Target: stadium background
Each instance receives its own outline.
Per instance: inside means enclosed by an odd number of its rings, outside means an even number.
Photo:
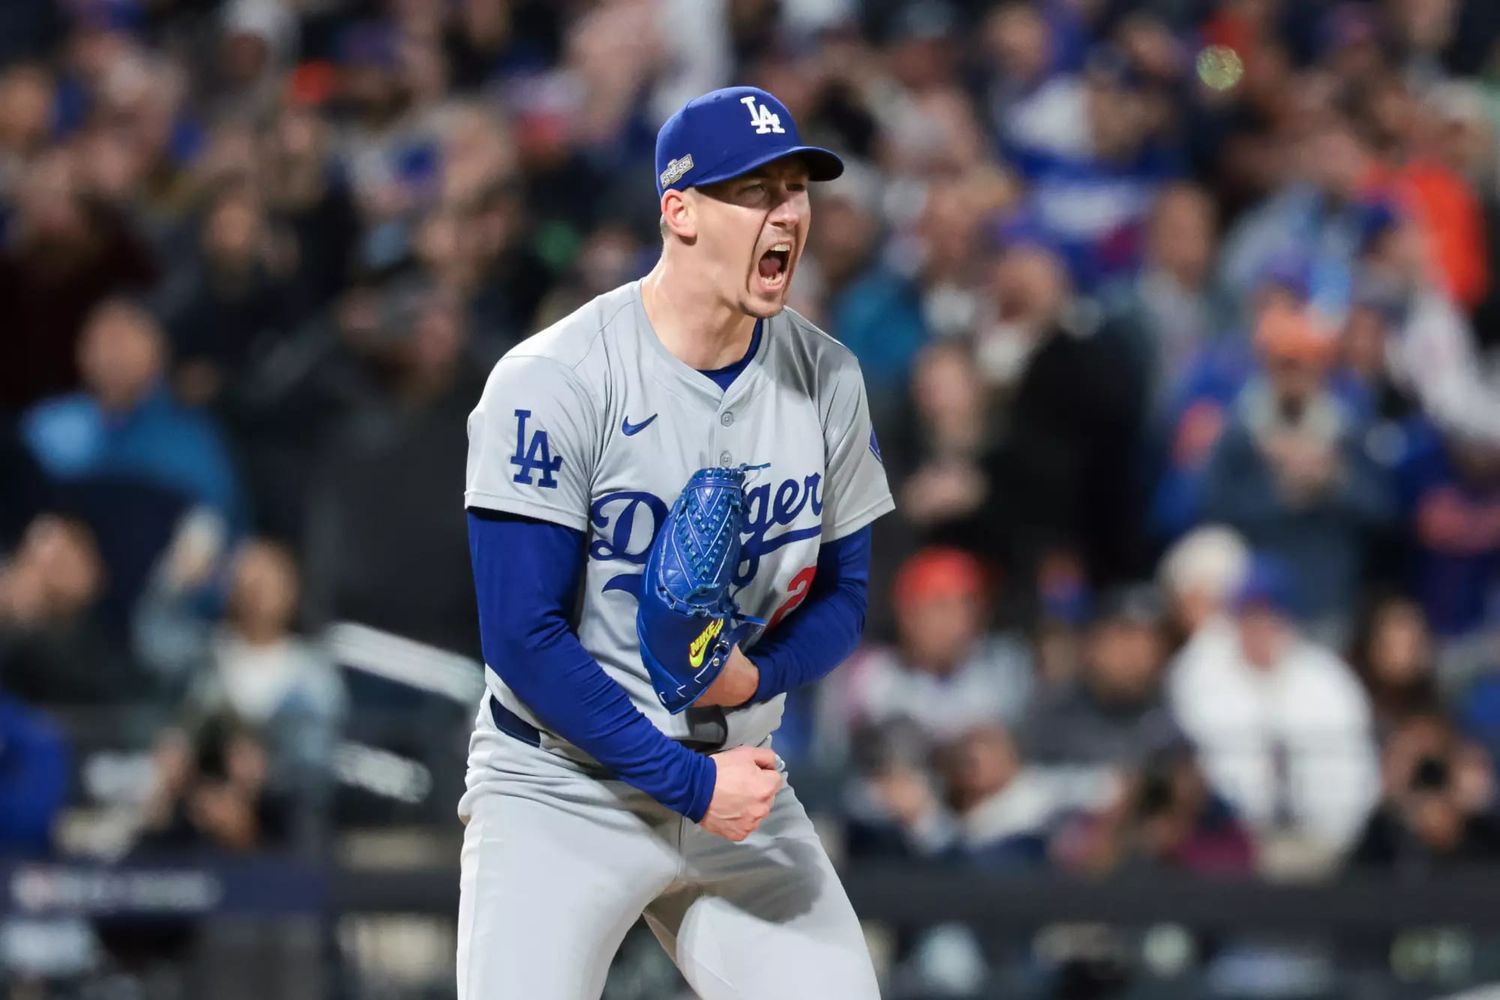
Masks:
[[[527,334],[652,265],[658,245],[650,159],[656,125],[685,98],[732,81],[765,85],[791,107],[805,135],[847,155],[847,176],[820,189],[792,303],[853,349],[862,363],[899,512],[879,522],[867,643],[818,689],[798,693],[777,743],[845,873],[891,997],[1433,997],[1500,982],[1500,844],[1494,768],[1500,741],[1500,389],[1491,360],[1500,332],[1500,4],[1442,0],[4,0],[0,23],[0,985],[13,997],[450,997],[458,828],[453,812],[481,673],[460,497],[467,413],[493,360]],[[674,997],[676,978],[647,936],[632,935],[610,981],[612,999]]]

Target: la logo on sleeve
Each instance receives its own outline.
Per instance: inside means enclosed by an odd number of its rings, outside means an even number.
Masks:
[[[513,412],[517,418],[516,451],[509,462],[519,470],[513,477],[514,482],[546,488],[555,489],[558,484],[553,474],[561,468],[563,461],[561,454],[554,456],[551,450],[547,432],[540,429],[534,431],[528,438],[527,431],[527,419],[532,416],[531,410],[517,409]],[[540,478],[534,482],[532,476],[534,472],[540,472]]]

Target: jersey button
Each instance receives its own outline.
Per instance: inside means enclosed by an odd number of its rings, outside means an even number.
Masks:
[[[727,411],[721,414],[720,421],[723,426],[727,427],[733,424],[734,420],[733,412]]]
[[[731,453],[727,450],[720,452],[719,460],[721,465],[726,466],[730,465],[732,458]]]

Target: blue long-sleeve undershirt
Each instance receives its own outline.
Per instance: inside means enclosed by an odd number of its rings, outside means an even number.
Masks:
[[[805,601],[747,653],[760,671],[759,682],[753,700],[762,701],[824,677],[854,651],[863,630],[867,608],[871,529],[867,526],[843,538],[822,545],[810,591]]]
[[[622,780],[696,822],[702,818],[712,797],[716,773],[714,762],[671,741],[636,708],[623,690],[583,648],[569,622],[585,561],[583,532],[523,516],[471,509],[468,520],[484,657],[487,663],[548,729],[592,755]],[[862,630],[867,601],[869,527],[821,547],[817,569],[806,600],[748,653],[761,672],[755,700],[764,700],[825,675],[852,652]]]

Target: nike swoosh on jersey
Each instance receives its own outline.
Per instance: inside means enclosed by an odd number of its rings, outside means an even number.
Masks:
[[[623,419],[621,428],[624,435],[628,436],[632,436],[643,430],[655,420],[659,414],[654,414],[639,423],[633,424],[629,421],[628,416]]]

